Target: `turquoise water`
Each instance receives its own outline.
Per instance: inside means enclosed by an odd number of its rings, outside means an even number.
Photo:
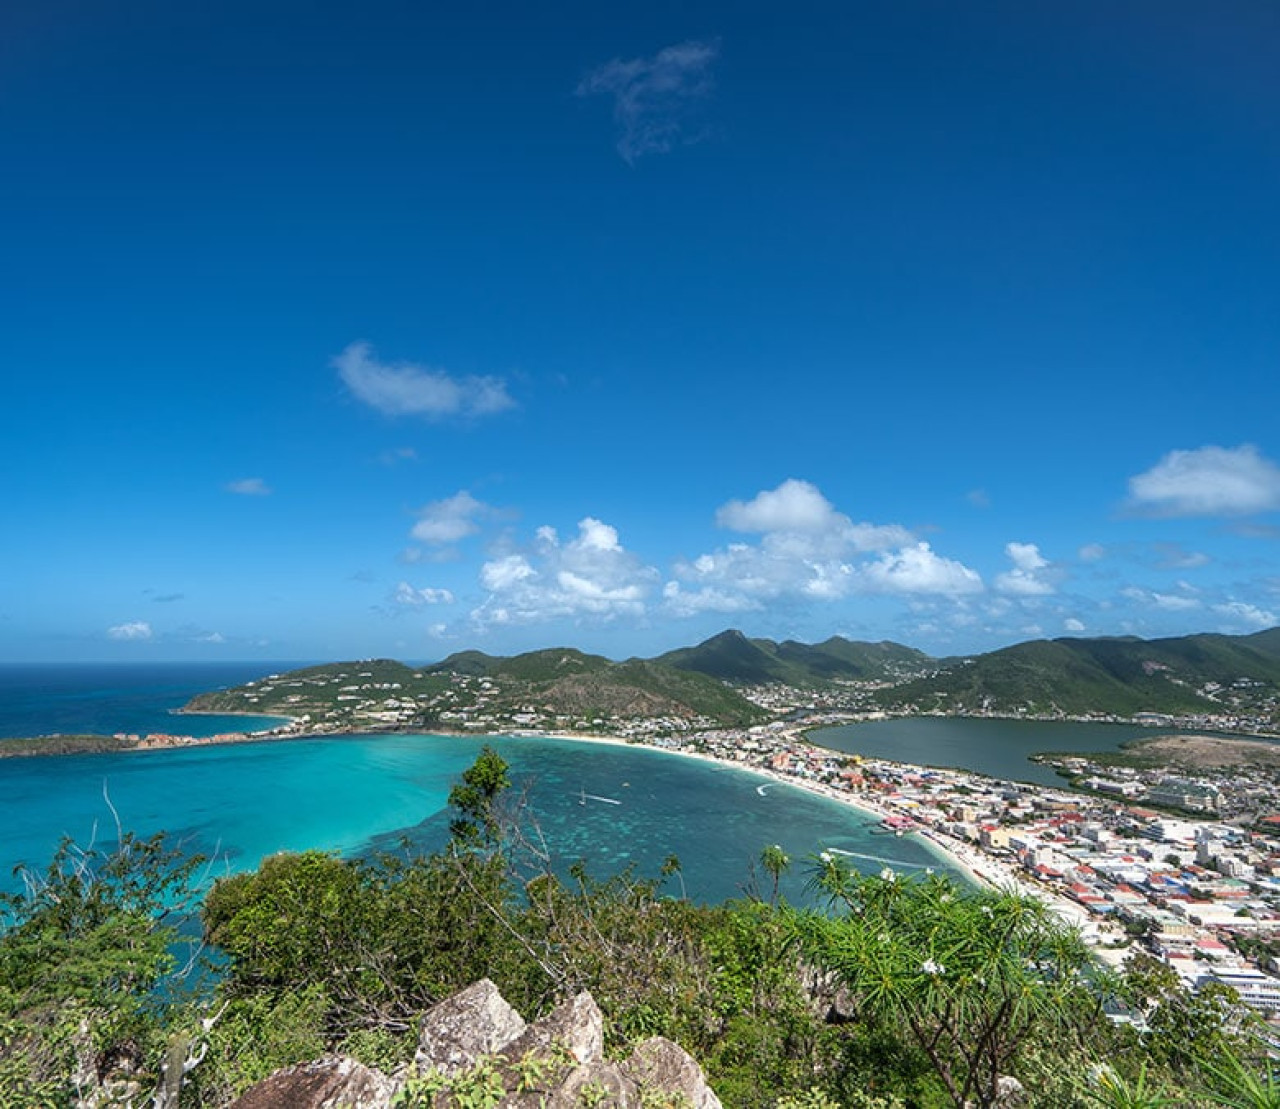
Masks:
[[[1065,783],[1051,768],[1030,761],[1029,755],[1044,752],[1115,752],[1128,739],[1158,734],[1154,729],[1131,725],[1054,721],[1034,721],[941,717],[905,717],[820,729],[808,737],[814,742],[839,751],[921,765],[962,768],[993,777],[1060,787]]]
[[[481,748],[472,737],[381,736],[296,740],[102,755],[0,760],[0,882],[8,883],[16,862],[42,866],[62,836],[113,841],[116,827],[104,791],[126,829],[143,835],[164,829],[188,850],[217,857],[217,873],[248,869],[273,852],[317,848],[353,854],[397,847],[403,838],[430,850],[446,841],[448,791]],[[543,836],[560,870],[581,859],[602,877],[633,864],[642,875],[656,875],[667,855],[678,855],[689,897],[710,903],[743,894],[760,849],[776,842],[798,862],[783,889],[794,900],[804,899],[804,860],[822,850],[841,849],[862,869],[940,867],[938,855],[916,838],[886,836],[871,818],[846,805],[745,772],[654,750],[548,739],[496,738],[488,741],[511,763],[515,790],[526,799],[525,831]]]

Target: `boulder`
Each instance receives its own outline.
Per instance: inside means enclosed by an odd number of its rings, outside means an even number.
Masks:
[[[1021,1104],[1026,1099],[1026,1090],[1022,1083],[1014,1076],[1000,1075],[997,1080],[996,1097],[996,1104],[1006,1106]]]
[[[526,1031],[526,1024],[518,1012],[506,1002],[492,981],[485,978],[439,1003],[426,1013],[422,1021],[415,1064],[421,1072],[433,1068],[450,1075],[474,1065],[480,1058],[503,1051]]]
[[[676,1103],[683,1104],[682,1097],[694,1109],[722,1109],[719,1099],[707,1084],[700,1066],[686,1051],[677,1044],[661,1036],[656,1036],[639,1043],[623,1066],[623,1071],[637,1082],[643,1089],[671,1096]]]
[[[329,1056],[318,1060],[281,1069],[255,1085],[233,1103],[230,1109],[377,1109],[389,1109],[397,1084],[385,1075],[348,1057]]]
[[[616,1064],[601,1060],[580,1066],[573,1070],[545,1101],[537,1101],[538,1106],[546,1105],[546,1109],[581,1109],[589,1104],[621,1109],[644,1105],[640,1086]],[[529,1102],[529,1109],[536,1103]]]
[[[510,1109],[577,1109],[586,1104],[632,1109],[658,1105],[721,1109],[720,1101],[707,1085],[698,1064],[678,1045],[659,1036],[643,1041],[622,1064],[603,1059],[603,1016],[592,996],[584,992],[554,1008],[546,1017],[527,1025],[487,978],[435,1006],[423,1017],[415,1063],[390,1077],[347,1057],[329,1056],[315,1062],[284,1068],[251,1088],[229,1109],[388,1109],[412,1072],[434,1069],[454,1078],[486,1058],[491,1077],[501,1080],[503,1093],[495,1104]]]
[[[591,993],[583,992],[558,1006],[544,1017],[530,1025],[521,1034],[502,1049],[509,1060],[518,1060],[527,1053],[548,1054],[557,1046],[567,1051],[577,1065],[598,1062],[603,1056],[603,1016]]]

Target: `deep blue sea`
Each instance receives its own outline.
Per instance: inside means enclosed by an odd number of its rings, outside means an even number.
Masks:
[[[403,839],[431,849],[447,838],[447,792],[480,750],[480,738],[428,736],[367,736],[296,740],[65,757],[0,759],[0,884],[11,887],[16,863],[42,868],[62,836],[102,843],[115,839],[114,807],[124,829],[147,835],[163,829],[188,850],[211,856],[215,873],[247,869],[278,850],[325,849],[351,854],[398,848]],[[580,859],[602,877],[631,865],[642,875],[656,875],[667,855],[678,855],[688,895],[708,903],[740,895],[750,882],[752,865],[765,845],[780,844],[797,862],[783,892],[796,901],[804,899],[805,859],[827,849],[844,851],[862,868],[912,870],[942,864],[930,847],[914,838],[882,834],[873,819],[848,806],[749,773],[653,750],[559,740],[501,737],[487,740],[510,762],[516,790],[524,799],[522,825],[530,836],[542,838],[561,869]],[[289,667],[254,665],[212,667],[176,665],[147,667],[0,667],[0,736],[61,732],[178,731],[174,725],[206,718],[169,716],[169,711],[200,690],[232,684]],[[244,718],[222,718],[203,735],[245,726]]]
[[[198,693],[234,686],[302,665],[295,663],[201,663],[173,664],[95,663],[57,664],[0,664],[0,738],[31,737],[52,734],[132,734],[165,733],[204,737],[225,732],[262,730],[281,722],[278,718],[179,714],[173,713]]]

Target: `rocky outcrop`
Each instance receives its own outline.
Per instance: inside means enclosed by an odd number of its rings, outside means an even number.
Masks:
[[[531,1025],[501,1048],[505,1055],[512,1059],[519,1059],[530,1053],[549,1056],[557,1052],[566,1053],[579,1065],[596,1062],[603,1057],[603,1015],[590,993],[583,992],[552,1010],[547,1016]]]
[[[395,1080],[350,1058],[334,1056],[282,1069],[254,1086],[234,1103],[230,1109],[357,1109],[388,1109],[399,1086]]]
[[[680,1105],[686,1103],[694,1109],[720,1109],[721,1102],[707,1084],[700,1067],[694,1059],[677,1044],[663,1037],[652,1037],[638,1045],[624,1066],[625,1071],[643,1088],[670,1093]]]
[[[526,1024],[521,1016],[501,995],[494,983],[484,978],[435,1006],[424,1016],[420,1029],[419,1044],[414,1063],[421,1072],[433,1068],[450,1076],[473,1066],[483,1057],[496,1054],[526,1031]]]
[[[603,1016],[590,993],[582,993],[560,1005],[542,1019],[529,1024],[503,999],[493,982],[483,979],[431,1009],[423,1018],[413,1067],[393,1078],[346,1058],[334,1057],[280,1070],[248,1091],[231,1109],[389,1109],[396,1096],[406,1089],[426,1105],[427,1089],[436,1090],[434,1105],[459,1105],[461,1095],[479,1078],[504,1092],[494,1104],[515,1109],[569,1109],[586,1104],[634,1109],[666,1106],[699,1109],[720,1109],[720,1102],[708,1086],[697,1062],[675,1043],[658,1036],[642,1042],[624,1061],[610,1061],[603,1057]]]

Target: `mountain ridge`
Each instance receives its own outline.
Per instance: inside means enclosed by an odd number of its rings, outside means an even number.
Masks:
[[[1204,633],[1147,640],[1135,637],[1066,637],[1031,640],[982,654],[941,659],[892,641],[864,642],[833,636],[815,644],[750,637],[732,628],[698,643],[650,658],[611,659],[570,647],[550,647],[506,657],[468,649],[418,668],[390,660],[337,663],[302,669],[236,689],[200,695],[187,706],[192,711],[236,711],[288,715],[329,730],[387,727],[475,727],[478,720],[507,727],[533,726],[535,721],[581,731],[645,719],[675,721],[680,727],[747,726],[805,705],[853,715],[869,712],[1130,718],[1159,714],[1244,729],[1280,725],[1280,627],[1244,636]],[[795,691],[791,694],[763,693],[773,686]]]

